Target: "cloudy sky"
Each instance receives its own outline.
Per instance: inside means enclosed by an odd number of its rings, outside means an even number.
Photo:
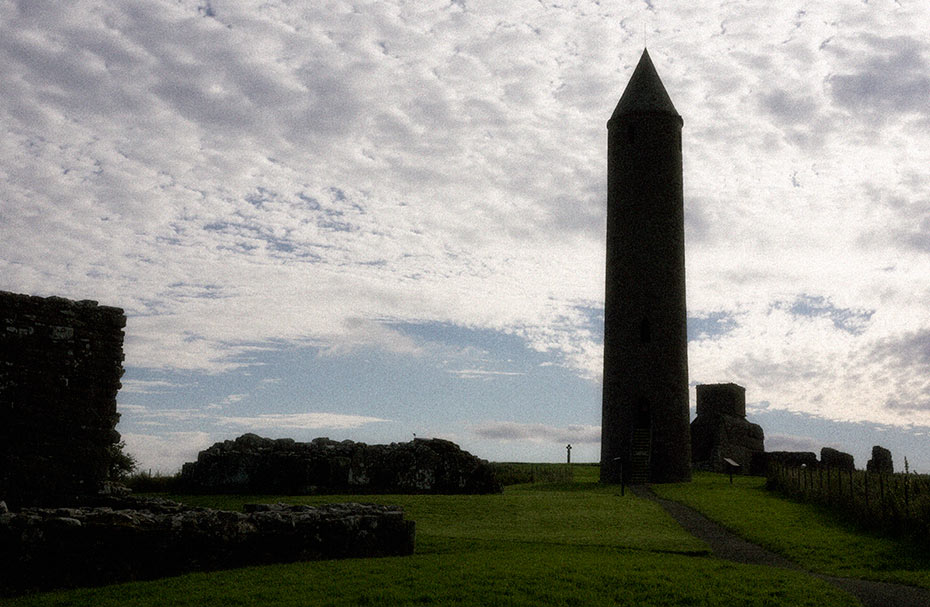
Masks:
[[[575,460],[597,461],[599,447],[606,185],[606,123],[645,45],[683,119],[691,383],[733,382],[746,386],[750,420],[764,425],[768,449],[840,447],[863,466],[874,443],[892,448],[896,462],[930,473],[930,32],[930,3],[906,1],[768,2],[499,1],[78,1],[0,0],[0,290],[97,300],[126,310],[125,368],[118,429],[143,468],[171,472],[209,444],[248,432],[307,440],[319,436],[379,443],[439,435],[488,460],[561,461],[570,442]]]

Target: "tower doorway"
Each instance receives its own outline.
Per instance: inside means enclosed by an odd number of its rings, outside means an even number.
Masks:
[[[630,471],[628,480],[630,484],[645,484],[649,479],[651,452],[652,428],[651,409],[647,400],[642,396],[637,402],[634,414],[631,446]]]

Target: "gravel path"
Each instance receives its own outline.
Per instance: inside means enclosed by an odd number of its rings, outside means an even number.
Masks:
[[[688,506],[658,497],[647,485],[630,487],[636,495],[657,502],[691,534],[707,543],[716,557],[741,563],[771,566],[801,571],[806,571],[796,563],[747,541]],[[930,607],[930,591],[912,586],[848,578],[841,578],[806,572],[826,581],[856,597],[864,607]]]

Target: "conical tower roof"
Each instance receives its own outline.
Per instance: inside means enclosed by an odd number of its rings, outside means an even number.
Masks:
[[[637,113],[655,113],[666,114],[680,117],[658,75],[647,50],[645,49],[614,111],[608,124],[621,116]]]

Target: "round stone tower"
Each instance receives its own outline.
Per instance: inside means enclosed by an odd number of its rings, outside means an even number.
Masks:
[[[690,429],[689,421],[681,130],[684,122],[674,107],[645,49],[608,123],[608,191],[604,358],[601,461],[601,481],[609,483],[679,482],[691,479]]]

